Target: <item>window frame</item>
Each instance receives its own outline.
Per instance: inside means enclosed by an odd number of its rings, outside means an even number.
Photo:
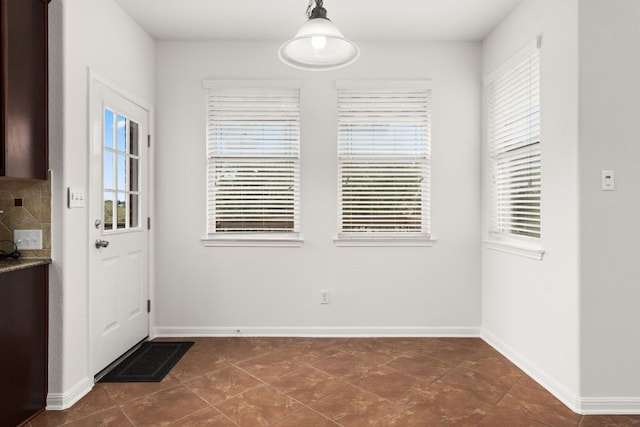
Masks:
[[[404,232],[400,231],[388,232],[377,231],[345,232],[343,228],[343,185],[341,180],[343,164],[355,164],[357,160],[341,157],[341,132],[339,127],[337,137],[337,225],[338,231],[334,241],[335,245],[351,247],[364,246],[381,246],[385,247],[404,246],[431,247],[435,242],[431,234],[431,105],[433,83],[428,80],[391,80],[387,81],[373,80],[336,80],[338,115],[338,128],[340,124],[340,92],[345,91],[371,91],[373,95],[381,91],[427,91],[426,97],[427,109],[424,130],[426,134],[424,142],[425,159],[421,160],[417,157],[413,159],[413,164],[421,163],[422,171],[422,195],[420,216],[421,228],[420,232]],[[381,164],[400,159],[400,156],[376,157],[369,165]]]
[[[107,235],[114,235],[140,231],[143,227],[140,201],[143,196],[141,189],[142,176],[141,161],[141,138],[139,132],[140,124],[126,113],[108,104],[102,107],[103,122],[107,122],[106,113],[111,112],[111,134],[108,139],[107,133],[108,127],[103,129],[102,159],[103,163],[102,190],[103,210],[102,214],[103,232]],[[120,200],[120,196],[125,196],[124,211],[125,215],[124,224],[120,227],[117,219]],[[112,220],[110,224],[106,222],[106,201],[112,201]],[[135,224],[132,225],[132,210],[135,209]],[[111,186],[107,186],[106,181],[108,175],[112,180]],[[106,167],[108,162],[111,170],[107,174]],[[120,119],[124,120],[124,127],[120,127]],[[119,171],[122,171],[122,188],[120,183],[121,182]],[[111,162],[106,161],[107,155],[111,156]],[[119,147],[121,139],[124,144],[124,148]],[[110,137],[111,147],[106,143]],[[132,123],[136,124],[133,131]],[[131,203],[135,197],[136,203]],[[124,133],[119,134],[121,128]],[[106,228],[107,224],[112,228]],[[109,194],[110,198],[105,197]]]
[[[489,169],[491,174],[489,185],[490,190],[489,219],[489,228],[487,234],[487,239],[483,243],[485,248],[538,260],[542,260],[545,251],[542,245],[542,167],[543,147],[542,138],[542,102],[541,97],[542,75],[541,56],[542,36],[538,36],[496,70],[484,78],[486,117],[485,122],[486,126],[487,156]],[[525,143],[515,144],[508,150],[503,150],[499,153],[494,146],[490,100],[494,84],[498,79],[509,77],[513,70],[522,66],[535,55],[538,62],[537,93],[538,98],[537,110],[537,141]],[[537,207],[538,235],[534,236],[510,232],[512,227],[500,228],[501,214],[498,205],[497,183],[498,162],[531,154],[537,156],[533,164],[538,163],[537,167],[532,165],[529,170],[538,169],[538,186]],[[513,186],[518,179],[514,177],[511,181],[505,180],[501,181]],[[520,210],[510,210],[511,213],[520,214]],[[529,88],[532,81],[528,81]]]
[[[205,148],[206,152],[206,175],[207,179],[205,200],[206,222],[206,233],[201,239],[202,244],[207,247],[226,246],[253,247],[267,247],[271,246],[284,247],[302,247],[303,241],[300,231],[300,178],[301,146],[299,133],[300,127],[300,114],[301,82],[297,80],[220,80],[206,79],[201,82],[205,90],[206,140]],[[209,121],[210,117],[209,104],[210,90],[216,89],[245,91],[250,90],[294,90],[298,91],[298,115],[297,122],[298,126],[297,157],[270,157],[284,161],[294,161],[293,171],[295,172],[294,181],[294,226],[292,231],[253,231],[223,232],[215,231],[215,222],[217,218],[215,210],[215,195],[215,184],[211,184],[210,180],[211,168],[216,168],[210,148],[213,144],[211,140]],[[263,161],[268,156],[255,156],[258,162]],[[210,215],[213,215],[214,228],[212,231]]]

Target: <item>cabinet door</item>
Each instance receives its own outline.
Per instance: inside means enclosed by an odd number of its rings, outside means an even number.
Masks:
[[[46,407],[47,377],[47,331],[48,327],[47,286],[47,266],[40,266],[0,274],[0,426],[16,426]]]
[[[0,175],[18,178],[47,179],[48,159],[47,102],[47,1],[39,0],[0,0],[0,23],[2,67],[2,140],[4,160],[0,158]]]

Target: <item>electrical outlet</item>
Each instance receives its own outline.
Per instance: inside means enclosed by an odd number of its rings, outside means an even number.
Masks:
[[[330,294],[328,290],[324,290],[322,291],[321,292],[321,304],[329,304],[330,302]]]
[[[614,171],[612,170],[603,170],[601,173],[601,190],[604,191],[614,191],[615,189],[615,178]]]
[[[42,250],[42,230],[13,230],[13,239],[16,245],[18,250]]]

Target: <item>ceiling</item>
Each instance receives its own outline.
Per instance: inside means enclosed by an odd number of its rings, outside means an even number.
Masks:
[[[324,0],[327,15],[340,29],[347,38],[354,40],[399,40],[476,41],[484,39],[491,31],[521,0]],[[286,40],[291,38],[306,20],[307,0],[115,0],[152,38],[159,40],[207,40],[211,39],[238,40]]]

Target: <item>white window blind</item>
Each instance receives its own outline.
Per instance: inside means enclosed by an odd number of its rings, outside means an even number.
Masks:
[[[287,88],[231,88],[214,86],[207,89],[207,141],[208,161],[207,170],[208,182],[207,187],[208,235],[220,233],[297,233],[299,229],[299,165],[300,155],[299,132],[299,90]]]
[[[403,87],[378,89],[338,87],[339,119],[338,155],[339,165],[339,237],[429,237],[430,181],[430,88],[417,86],[410,88]]]
[[[488,135],[489,151],[493,165],[493,212],[494,232],[507,235],[537,238],[541,237],[541,161],[540,138],[540,64],[538,42],[536,46],[528,49],[511,64],[500,72],[487,86],[488,102]]]

